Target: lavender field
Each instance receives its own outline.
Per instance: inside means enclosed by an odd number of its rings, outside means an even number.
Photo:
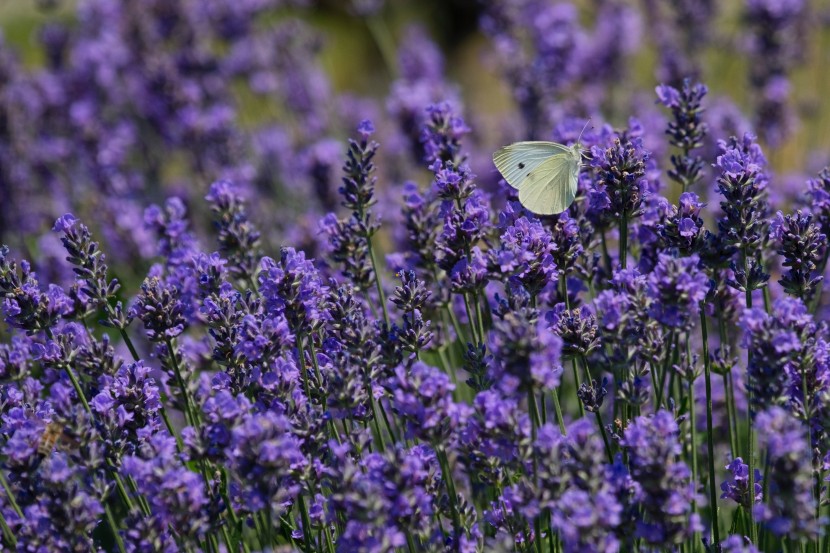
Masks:
[[[825,287],[830,245],[830,1],[810,0],[13,0],[0,7],[0,552],[263,552],[342,553],[830,552],[830,290]],[[580,146],[575,201],[561,214],[540,216],[494,166],[493,152],[511,143],[532,140]]]

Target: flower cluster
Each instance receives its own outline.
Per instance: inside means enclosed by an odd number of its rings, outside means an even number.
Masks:
[[[0,241],[0,340],[0,550],[27,552],[268,551],[402,553],[431,552],[818,551],[828,543],[830,459],[830,329],[824,280],[830,248],[830,168],[817,173],[800,197],[783,199],[761,144],[692,76],[702,69],[701,44],[714,33],[712,2],[594,2],[590,18],[569,1],[517,0],[483,3],[478,22],[519,110],[511,125],[464,105],[459,91],[446,79],[443,53],[421,26],[407,29],[398,48],[385,20],[395,3],[355,0],[338,16],[361,18],[393,76],[387,104],[334,91],[316,58],[326,46],[303,18],[308,2],[280,0],[160,1],[78,0],[73,24],[47,24],[39,35],[43,66],[34,71],[0,46]],[[499,130],[498,141],[547,138],[584,147],[574,202],[562,215],[540,217],[525,209],[492,168],[490,128]],[[782,82],[796,58],[790,37],[806,10],[800,0],[749,0],[746,9],[752,55],[771,64],[752,67],[763,147],[784,135]],[[630,98],[618,87],[646,22],[659,49],[657,100],[667,111]]]

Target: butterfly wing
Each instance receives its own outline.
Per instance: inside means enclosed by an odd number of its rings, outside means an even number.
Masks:
[[[514,143],[496,151],[493,156],[493,160],[497,168],[511,187],[519,189],[524,180],[528,178],[547,160],[554,156],[571,152],[568,147],[553,142],[537,141],[527,141]]]
[[[568,151],[554,156],[545,161],[532,170],[519,185],[519,200],[525,208],[539,215],[549,215],[563,212],[572,204],[576,196],[579,167],[579,160]]]

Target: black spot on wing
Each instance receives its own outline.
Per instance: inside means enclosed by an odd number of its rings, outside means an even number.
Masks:
[[[520,169],[524,169],[525,165],[523,162],[521,162],[518,164],[518,168]]]

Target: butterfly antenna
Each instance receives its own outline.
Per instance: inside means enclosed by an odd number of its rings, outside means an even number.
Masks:
[[[577,144],[579,144],[581,141],[581,137],[589,124],[591,119],[589,117],[588,119],[583,127],[577,140]]]

